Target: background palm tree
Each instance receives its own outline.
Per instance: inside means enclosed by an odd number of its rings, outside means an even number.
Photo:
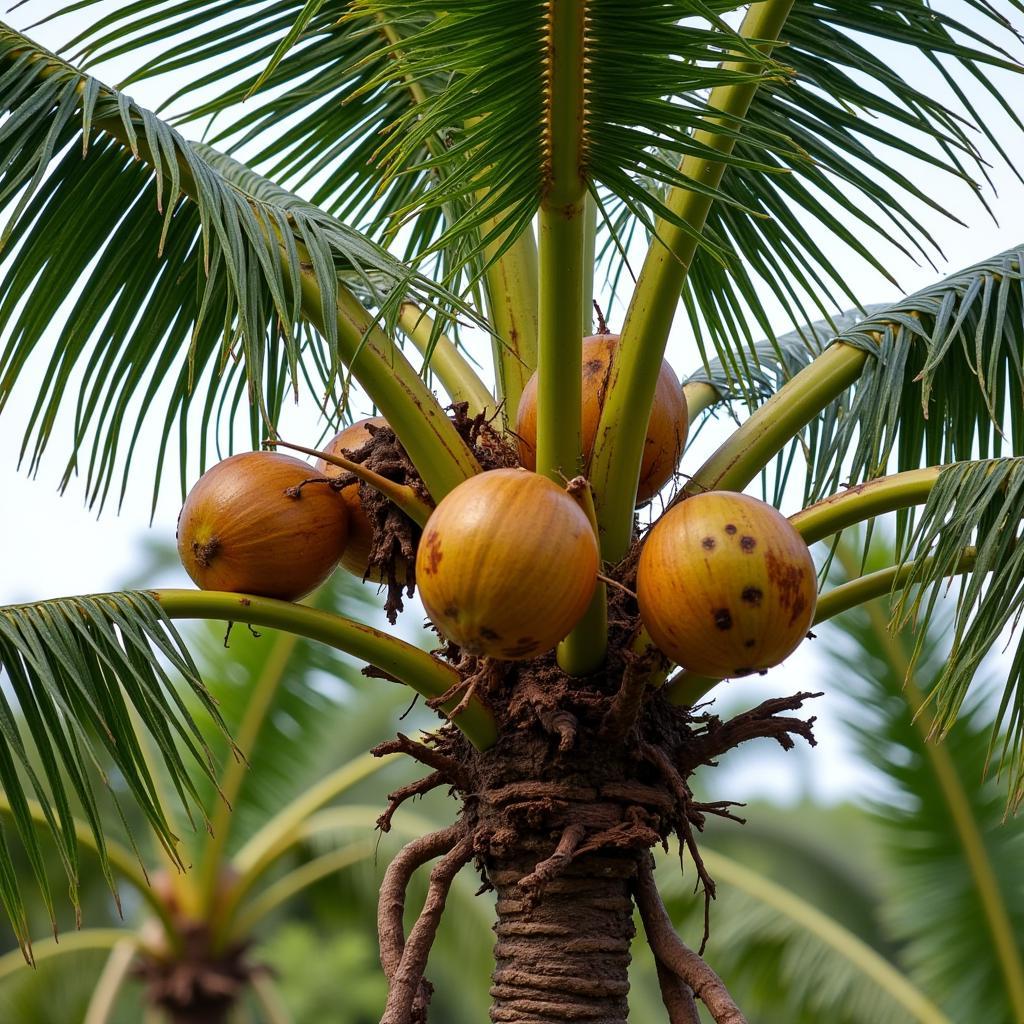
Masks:
[[[65,482],[82,473],[89,502],[99,505],[128,486],[142,422],[166,409],[155,465],[158,484],[175,435],[181,483],[214,436],[230,447],[246,419],[252,443],[279,430],[288,389],[310,389],[329,429],[345,417],[350,372],[386,417],[413,466],[409,478],[438,501],[488,463],[487,445],[446,412],[395,342],[400,335],[425,353],[448,397],[506,427],[528,375],[538,364],[538,471],[557,481],[587,469],[601,554],[613,579],[632,584],[636,483],[655,382],[680,295],[706,360],[684,389],[691,421],[726,401],[751,414],[688,479],[681,494],[743,489],[766,470],[778,502],[798,451],[806,455],[804,503],[835,492],[791,517],[807,543],[899,509],[895,562],[823,595],[817,622],[892,587],[905,588],[895,618],[928,624],[946,576],[963,577],[950,654],[929,693],[933,734],[948,732],[983,657],[1016,612],[1023,575],[1016,538],[1024,507],[1018,458],[1020,434],[1022,269],[1014,249],[886,307],[815,328],[807,323],[848,293],[828,254],[844,246],[886,275],[874,241],[928,256],[932,246],[914,211],[945,206],[892,164],[891,148],[968,183],[1022,126],[996,75],[1016,71],[1018,4],[968,0],[944,12],[916,0],[862,4],[777,0],[747,5],[565,0],[518,4],[489,0],[440,11],[418,0],[241,4],[197,0],[169,9],[141,0],[97,20],[72,46],[85,64],[154,44],[130,80],[140,82],[186,64],[204,70],[172,99],[182,123],[219,117],[210,142],[245,152],[258,172],[206,144],[186,142],[168,123],[9,28],[0,34],[0,200],[11,205],[0,307],[7,337],[0,361],[0,404],[22,379],[51,322],[60,326],[22,449],[32,469],[46,452],[59,410],[76,408]],[[697,857],[692,828],[703,822],[684,777],[743,730],[692,710],[712,683],[681,672],[660,689],[638,690],[627,645],[645,646],[632,604],[617,606],[631,628],[609,638],[605,584],[552,660],[511,669],[437,657],[332,612],[229,594],[152,590],[4,608],[0,652],[24,720],[5,705],[0,774],[15,831],[50,914],[55,914],[37,819],[48,825],[75,894],[81,840],[97,848],[105,871],[119,858],[105,841],[89,750],[98,750],[174,865],[182,857],[163,787],[202,816],[227,745],[207,723],[225,726],[170,618],[206,617],[276,627],[344,649],[439,702],[456,720],[438,739],[448,760],[408,746],[447,771],[465,805],[433,892],[471,851],[493,877],[517,875],[497,903],[504,927],[520,914],[516,885],[563,832],[539,804],[527,829],[481,780],[495,765],[517,779],[509,745],[547,746],[545,710],[524,725],[496,697],[535,689],[540,677],[590,694],[569,756],[581,778],[594,777],[605,714],[656,708],[703,752],[691,763],[649,717],[612,722],[618,781],[652,783],[664,793],[639,809],[659,826],[590,835],[623,875],[618,894],[595,884],[590,898],[615,904],[623,938],[634,886],[661,960],[663,993],[674,1022],[693,1018],[691,988],[723,1022],[739,1013],[713,973],[657,923],[657,897],[644,882],[649,845],[676,829]],[[580,467],[580,334],[590,330],[596,252],[603,252],[613,294],[634,236],[641,256],[589,466]],[[536,1011],[536,994],[622,1020],[626,938],[602,989],[572,991],[553,974],[496,984],[494,1015],[514,1020]],[[430,911],[392,965],[387,1024],[413,1020],[427,991],[417,980],[434,920]],[[1022,795],[1020,658],[1013,659],[993,727],[1014,805]],[[10,850],[0,845],[0,895],[28,957],[30,930]],[[464,321],[490,333],[495,386],[488,389],[461,350]],[[795,698],[754,714],[761,735],[808,735],[808,726],[779,715],[803,702]],[[1016,1016],[1024,1014],[1007,940],[992,934]],[[784,308],[799,334],[777,339],[763,294]],[[454,708],[479,669],[502,686]],[[968,82],[997,103],[1002,121],[978,116]],[[930,61],[942,88],[916,85],[911,61]],[[583,920],[545,891],[534,911]],[[219,880],[212,858],[198,892],[212,904]],[[541,757],[540,782],[566,776],[559,760]],[[907,63],[879,59],[879,39],[899,45]],[[600,849],[573,870],[609,871]],[[420,497],[401,507],[420,523],[430,510]],[[191,698],[182,700],[165,664],[188,679]],[[215,810],[213,849],[224,843],[226,814]],[[72,311],[62,307],[70,280],[81,286]],[[903,668],[913,672],[926,652],[916,644]],[[492,838],[515,835],[503,854]],[[775,340],[755,345],[758,326]]]

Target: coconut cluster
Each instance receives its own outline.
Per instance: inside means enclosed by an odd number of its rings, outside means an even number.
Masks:
[[[516,438],[521,467],[489,469],[457,486],[432,511],[416,550],[414,577],[425,609],[438,631],[466,654],[505,660],[533,659],[550,651],[574,629],[592,600],[601,568],[595,528],[574,491],[536,474],[537,375],[524,390],[517,417]],[[769,504],[735,492],[710,492],[675,500],[646,534],[636,564],[636,603],[644,629],[667,658],[694,673],[715,678],[739,676],[773,667],[790,654],[805,636],[814,616],[817,577],[810,553],[794,527]],[[178,549],[186,569],[199,587],[296,600],[318,587],[338,564],[362,579],[384,582],[380,568],[370,564],[376,530],[361,502],[359,482],[322,457],[315,466],[275,452],[251,452],[226,459],[205,473],[189,494],[179,520]],[[663,361],[647,430],[636,497],[638,507],[660,493],[677,472],[688,432],[687,408],[677,376]],[[582,471],[587,472],[620,339],[615,334],[583,338]],[[341,432],[325,447],[326,455],[351,457],[388,424],[379,417],[359,421]],[[402,568],[413,578],[411,554]]]

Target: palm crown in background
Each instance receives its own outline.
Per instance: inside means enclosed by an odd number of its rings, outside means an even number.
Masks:
[[[323,407],[326,428],[344,420],[352,377],[388,420],[435,503],[481,468],[471,448],[397,341],[422,349],[448,398],[506,421],[538,365],[538,471],[557,479],[579,470],[580,355],[599,259],[626,312],[589,472],[603,561],[619,564],[635,539],[634,502],[646,421],[669,330],[681,299],[706,361],[683,387],[692,422],[727,401],[750,416],[702,465],[687,466],[685,492],[743,489],[770,466],[776,497],[800,464],[806,508],[791,519],[809,543],[899,509],[894,564],[824,594],[817,621],[896,586],[898,623],[928,622],[947,576],[962,578],[951,653],[928,692],[935,736],[950,729],[983,657],[1018,611],[1024,574],[1017,537],[1024,506],[1021,340],[1024,306],[1019,252],[1007,251],[887,307],[810,326],[858,300],[832,270],[832,253],[848,249],[887,278],[879,243],[928,259],[935,249],[917,214],[925,206],[960,215],[899,170],[891,154],[983,187],[988,159],[1005,159],[1022,126],[999,73],[1018,73],[1020,4],[768,0],[748,6],[714,0],[489,0],[438,7],[415,0],[241,4],[196,0],[171,6],[142,1],[105,14],[58,59],[12,28],[0,29],[0,199],[8,208],[5,275],[0,286],[0,409],[42,348],[48,368],[23,436],[23,461],[33,470],[50,449],[59,412],[73,409],[73,437],[63,453],[66,483],[80,475],[90,502],[102,508],[154,461],[156,483],[179,480],[247,420],[251,444],[273,433],[292,391]],[[449,663],[332,613],[329,627],[302,606],[242,605],[229,595],[157,591],[60,600],[2,610],[0,656],[24,722],[4,703],[0,772],[12,823],[49,907],[53,897],[36,825],[49,827],[75,892],[83,837],[110,864],[89,752],[100,747],[174,863],[181,859],[141,733],[150,737],[172,792],[200,813],[215,766],[199,720],[220,720],[171,618],[240,619],[327,640],[435,699],[460,680]],[[195,65],[202,72],[169,99],[164,120],[83,71],[146,45],[156,49],[123,86]],[[1012,659],[992,736],[1015,805],[1024,787],[1021,657]],[[559,664],[570,676],[590,673],[607,652],[599,601],[559,650]],[[0,896],[27,951],[28,923],[7,845],[0,846]],[[483,700],[471,699],[456,722],[479,750],[493,744],[499,725]],[[460,346],[464,323],[491,333],[494,386],[486,386]],[[666,689],[675,704],[694,705],[709,684],[681,673]],[[156,459],[139,457],[139,429],[157,416],[164,426]],[[773,296],[797,331],[777,338],[759,295]],[[1000,117],[977,117],[972,98],[985,95]],[[195,705],[178,695],[170,671],[188,679]],[[205,130],[205,142],[187,142],[178,131]],[[916,84],[927,66],[942,86]]]

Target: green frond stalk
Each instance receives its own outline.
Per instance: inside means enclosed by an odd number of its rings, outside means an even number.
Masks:
[[[539,216],[540,287],[537,410],[537,471],[560,483],[576,476],[581,467],[582,384],[582,327],[590,309],[584,307],[584,295],[592,292],[593,263],[587,263],[588,195],[583,170],[586,161],[585,110],[586,4],[581,0],[566,0],[548,5],[548,56],[545,107],[544,142],[547,178]],[[607,604],[604,586],[599,584],[590,608],[558,650],[559,665],[570,674],[583,674],[599,667],[607,647]],[[583,498],[593,508],[592,493],[588,485]]]
[[[527,226],[517,238],[501,253],[506,237],[501,236],[484,247],[483,256],[487,269],[484,277],[492,335],[492,352],[495,368],[496,396],[501,403],[505,422],[514,427],[523,389],[537,367],[538,351],[539,282],[540,278],[538,250],[532,227]],[[481,232],[485,237],[497,227],[497,218],[490,218],[481,225]]]
[[[1024,1019],[1024,961],[1019,940],[1007,911],[999,880],[989,857],[966,791],[948,747],[934,738],[935,722],[926,697],[915,681],[912,661],[900,634],[894,634],[876,601],[865,609],[885,656],[898,678],[904,678],[903,693],[911,709],[915,726],[920,733],[928,762],[936,778],[960,843],[984,912],[985,925],[989,932],[1016,1019]],[[846,545],[840,544],[837,554],[846,572],[852,575],[858,571],[858,560]]]
[[[689,423],[692,425],[700,414],[715,405],[722,400],[720,392],[711,384],[704,382],[687,382],[683,387],[683,396],[686,403]]]
[[[313,859],[276,880],[251,900],[239,913],[235,923],[234,934],[240,937],[249,936],[259,922],[305,889],[323,879],[374,855],[376,842],[365,840],[352,843]]]
[[[322,642],[370,663],[394,676],[427,698],[440,696],[460,680],[453,668],[416,647],[381,631],[327,611],[268,598],[213,591],[168,590],[150,592],[171,619],[197,618],[241,622],[283,630]],[[454,721],[479,749],[486,749],[496,739],[496,726],[490,713],[480,702],[472,702]],[[457,698],[445,710],[453,710]]]
[[[294,1024],[293,1019],[284,1001],[278,986],[268,973],[257,973],[250,979],[250,986],[254,996],[264,1016],[266,1024]]]
[[[853,608],[892,593],[905,587],[914,575],[922,571],[922,567],[915,560],[899,565],[895,565],[861,576],[839,585],[818,597],[813,625],[819,625]],[[970,572],[975,566],[977,553],[975,548],[966,548],[956,566],[956,573]]]
[[[453,402],[466,402],[470,417],[481,413],[490,418],[496,413],[496,400],[466,358],[446,335],[436,332],[434,320],[413,302],[404,302],[399,309],[398,325],[426,358],[426,363],[444,387]]]
[[[666,205],[690,230],[663,219],[659,220],[624,321],[620,351],[612,369],[597,434],[591,470],[596,495],[604,558],[615,563],[625,555],[632,537],[634,503],[648,421],[667,340],[686,276],[713,201],[710,193],[676,187],[670,191]],[[765,0],[750,5],[739,31],[743,37],[767,42],[778,38],[794,0]],[[757,90],[756,81],[715,87],[708,106],[721,113],[720,123],[730,128],[743,119]],[[705,157],[687,156],[681,164],[682,174],[708,188],[717,188],[725,171],[725,163]],[[728,156],[735,146],[735,136],[702,130],[695,133],[695,140]],[[744,60],[724,64],[729,70],[756,71],[758,67]]]
[[[236,746],[243,757],[229,758],[219,782],[221,798],[217,803],[211,818],[210,832],[201,860],[200,890],[203,908],[209,911],[217,897],[217,885],[220,878],[232,824],[232,811],[249,769],[246,760],[254,748],[279,688],[285,677],[288,665],[299,639],[295,633],[279,632],[274,635],[271,648],[266,656],[259,676],[250,693],[245,712],[234,738]]]
[[[130,938],[124,929],[103,929],[95,928],[72,932],[60,939],[49,938],[33,943],[34,960],[37,964],[65,954],[72,954],[85,951],[111,950]],[[27,966],[19,949],[0,956],[0,982]]]
[[[567,638],[557,646],[557,660],[560,667],[570,675],[584,675],[596,670],[603,662],[607,651],[608,621],[607,587],[603,580],[598,580],[590,605],[584,615]],[[597,523],[592,488],[587,484],[578,490],[569,489],[587,516],[597,537]]]
[[[109,1024],[112,1020],[118,998],[130,976],[129,972],[137,950],[136,940],[130,936],[125,936],[122,942],[114,946],[93,991],[82,1024]]]
[[[841,343],[834,343],[789,381],[744,422],[694,474],[686,490],[693,493],[715,489],[742,490],[798,432],[857,380],[869,357],[866,351]]]
[[[830,496],[790,516],[790,521],[807,544],[811,544],[857,523],[869,520],[886,513],[926,502],[944,467],[939,466],[903,472],[875,479]]]

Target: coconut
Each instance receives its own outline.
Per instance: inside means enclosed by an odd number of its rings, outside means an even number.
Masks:
[[[178,519],[177,546],[184,568],[200,588],[295,600],[311,592],[329,576],[342,554],[348,537],[348,510],[341,496],[325,483],[302,483],[318,476],[308,463],[278,453],[259,451],[233,455],[209,469],[191,489]]]
[[[361,579],[370,579],[377,583],[385,582],[385,576],[378,567],[369,567],[374,537],[373,526],[363,507],[359,494],[359,483],[355,482],[342,487],[340,493],[349,511],[349,539],[340,560],[343,568]],[[372,438],[370,426],[382,428],[388,425],[383,417],[370,417],[358,421],[338,433],[323,449],[328,454],[349,457]],[[326,477],[335,478],[346,474],[345,470],[321,459],[316,462],[316,469]],[[396,564],[396,574],[400,579],[406,574]]]
[[[773,507],[750,496],[729,492],[710,492],[691,497],[670,508],[651,529],[645,541],[638,564],[637,593],[641,618],[657,647],[678,664],[695,673],[714,678],[741,676],[777,665],[800,644],[813,620],[817,592],[815,567],[809,551],[796,529]]]
[[[688,431],[688,415],[679,380],[669,363],[663,359],[646,434],[636,501],[638,506],[650,501],[672,477],[681,458]],[[608,383],[611,365],[621,337],[615,334],[601,334],[583,338],[583,389],[581,435],[583,462],[588,472]],[[536,467],[537,374],[535,372],[524,389],[519,404],[516,429],[520,459],[523,466],[534,471]]]
[[[519,469],[498,469],[478,474],[456,487],[441,501],[426,524],[417,555],[416,576],[421,598],[431,620],[445,636],[469,653],[511,660],[531,658],[551,649],[570,632],[586,610],[594,592],[599,561],[597,543],[589,520],[573,498],[546,477]]]

